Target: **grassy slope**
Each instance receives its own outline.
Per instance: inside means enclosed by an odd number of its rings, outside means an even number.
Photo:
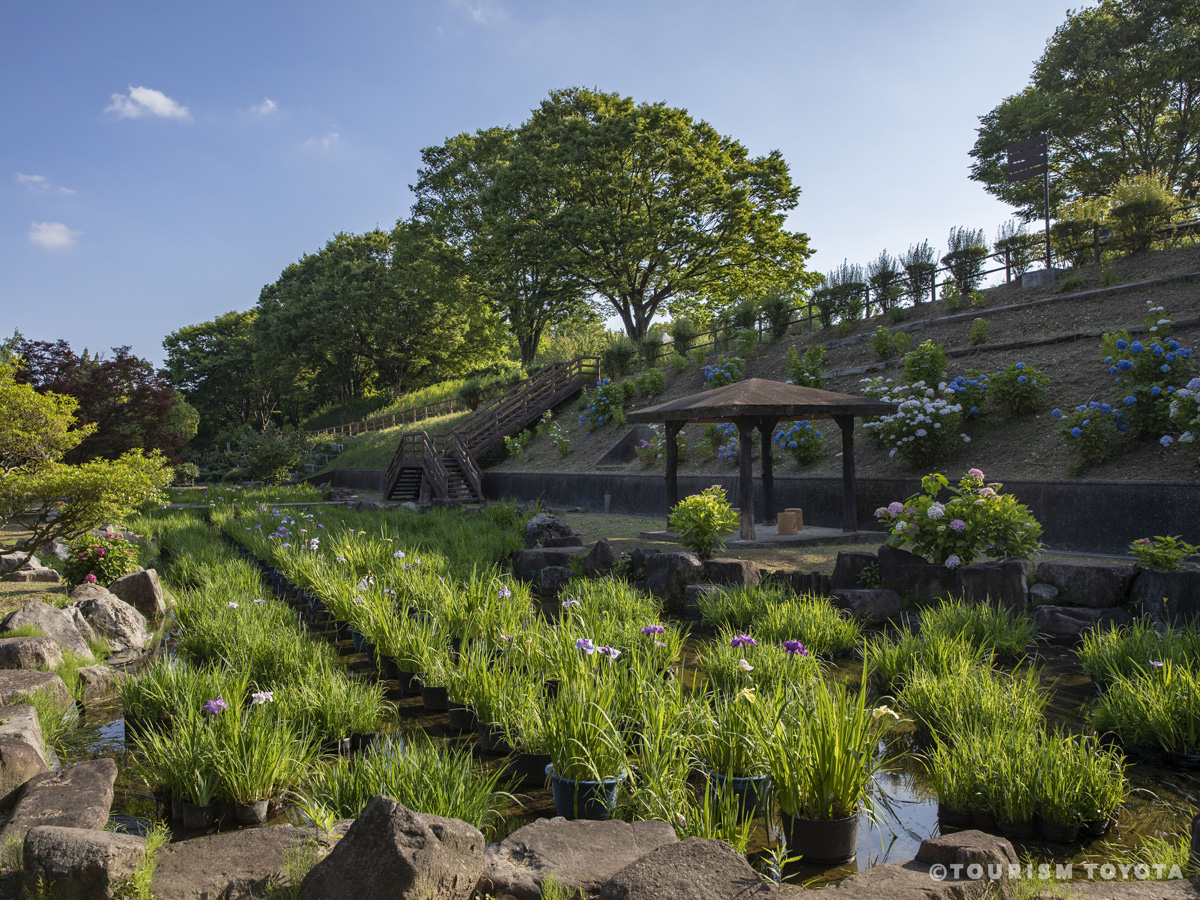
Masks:
[[[414,430],[412,425],[365,433],[350,440],[344,452],[334,459],[324,471],[339,469],[386,469],[390,463],[402,434]],[[449,430],[465,417],[465,413],[450,415],[423,420],[418,426],[431,434]]]
[[[1046,413],[1008,421],[995,414],[965,429],[973,440],[939,463],[940,470],[957,475],[975,465],[993,478],[1068,479],[1070,459],[1047,410],[1056,407],[1070,408],[1089,399],[1112,400],[1119,394],[1093,340],[1015,351],[981,351],[949,362],[950,377],[974,368],[989,372],[1021,360],[1042,370],[1051,379]],[[1047,291],[1025,291],[1012,284],[988,290],[986,308],[972,312],[989,321],[988,343],[1000,343],[1071,332],[1113,330],[1142,324],[1148,300],[1167,308],[1167,315],[1176,319],[1195,317],[1200,309],[1200,283],[1179,283],[1120,295],[1105,300],[1061,301],[1030,310],[1005,313],[988,309],[1052,295]],[[556,410],[555,419],[572,435],[572,453],[563,459],[546,438],[534,438],[523,457],[506,459],[493,468],[502,471],[593,471],[596,461],[625,431],[608,425],[589,436],[577,420],[578,403],[573,400]],[[1198,478],[1197,453],[1180,444],[1169,451],[1148,442],[1087,473],[1089,479],[1188,480]],[[1200,270],[1200,247],[1117,261],[1116,267],[1124,283]],[[825,334],[791,334],[779,343],[761,346],[759,356],[747,364],[747,376],[784,380],[788,347],[802,351]],[[902,461],[891,459],[859,428],[856,432],[858,474],[884,476],[909,474]],[[826,422],[827,455],[801,471],[788,456],[776,457],[778,474],[840,475],[839,440],[836,427]],[[828,351],[826,372],[878,361],[868,341]],[[913,332],[915,343],[932,338],[953,349],[967,346],[968,321]],[[694,366],[679,376],[668,371],[667,391],[655,403],[702,391],[704,379]],[[732,472],[734,466],[693,454],[680,471],[700,473]],[[948,314],[941,301],[907,310],[906,322]],[[827,389],[857,394],[859,376],[828,380]],[[1200,326],[1175,331],[1182,344],[1200,349]],[[1102,286],[1098,266],[1083,270],[1087,280],[1080,290]],[[861,322],[851,334],[869,334],[881,320]],[[627,468],[631,472],[662,472],[661,464],[647,471],[636,461]],[[699,439],[701,427],[692,425],[685,433]]]

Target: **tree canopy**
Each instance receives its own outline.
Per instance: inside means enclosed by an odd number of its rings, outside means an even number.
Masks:
[[[1126,176],[1153,172],[1165,177],[1180,195],[1194,199],[1200,186],[1200,20],[1200,0],[1101,0],[1099,5],[1072,12],[1049,41],[1027,87],[983,116],[973,151],[972,179],[982,182],[988,192],[1015,206],[1027,220],[1043,215],[1043,193],[1040,179],[1008,184],[1005,168],[1005,146],[1044,132],[1049,136],[1052,208],[1065,201],[1106,196]]]

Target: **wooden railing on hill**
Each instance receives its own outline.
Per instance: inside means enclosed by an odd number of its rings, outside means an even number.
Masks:
[[[444,461],[455,462],[473,497],[482,500],[482,474],[475,459],[500,445],[506,437],[513,436],[533,424],[547,411],[578,393],[588,384],[599,380],[599,357],[580,357],[569,362],[553,363],[478,409],[449,432],[430,436],[424,431],[403,434],[386,474],[384,496],[391,498],[404,471],[421,470],[423,479],[421,497],[443,498],[448,497],[450,476]]]

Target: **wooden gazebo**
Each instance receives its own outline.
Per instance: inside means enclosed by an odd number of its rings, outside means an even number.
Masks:
[[[739,436],[739,469],[741,537],[748,541],[755,538],[755,520],[752,457],[753,431],[760,432],[765,524],[773,524],[776,520],[773,474],[772,441],[774,428],[780,421],[831,419],[838,425],[842,436],[843,502],[843,531],[857,531],[853,429],[855,417],[887,415],[895,412],[896,406],[889,402],[755,378],[743,381],[628,413],[626,421],[636,424],[664,423],[667,440],[665,444],[666,490],[669,508],[679,501],[677,480],[678,460],[677,435],[686,423],[730,422],[736,426]]]

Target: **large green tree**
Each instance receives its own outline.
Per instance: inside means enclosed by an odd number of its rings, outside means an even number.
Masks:
[[[577,279],[587,291],[611,305],[632,338],[644,337],[656,313],[691,314],[727,304],[748,291],[747,285],[796,281],[810,252],[806,235],[784,230],[784,217],[796,204],[799,193],[779,152],[753,158],[745,147],[682,110],[659,103],[641,103],[613,94],[575,88],[553,92],[517,131],[492,189],[505,196],[520,199],[561,269]]]
[[[1009,185],[1007,180],[1005,146],[1045,132],[1049,136],[1052,208],[1067,200],[1106,196],[1125,175],[1159,172],[1185,197],[1194,198],[1200,185],[1200,20],[1200,0],[1101,0],[1099,5],[1072,12],[1054,34],[1034,68],[1030,85],[983,116],[972,153],[972,178],[983,183],[988,192],[1015,206],[1027,220],[1043,214],[1043,190],[1040,178]]]
[[[424,148],[417,183],[412,188],[417,198],[413,216],[430,225],[443,240],[463,254],[473,282],[483,290],[516,339],[523,364],[535,358],[544,331],[576,319],[586,319],[590,312],[582,283],[564,267],[563,239],[548,226],[542,186],[529,182],[518,184],[507,181],[503,190],[497,189],[496,179],[507,165],[517,132],[510,128],[496,127],[452,137],[442,145]]]

